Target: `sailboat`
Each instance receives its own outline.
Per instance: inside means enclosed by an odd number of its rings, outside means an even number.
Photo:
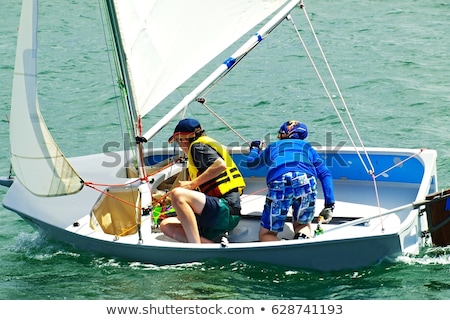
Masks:
[[[246,179],[246,188],[242,197],[242,215],[239,224],[220,243],[204,244],[181,243],[167,237],[158,229],[158,221],[163,215],[176,214],[170,207],[168,191],[177,186],[178,179],[185,179],[186,169],[181,149],[172,147],[146,148],[147,143],[174,119],[180,119],[192,102],[204,103],[204,96],[238,65],[244,66],[246,55],[283,23],[293,23],[294,35],[300,35],[291,15],[294,10],[304,14],[306,20],[312,27],[303,1],[293,0],[172,0],[102,0],[107,30],[115,49],[113,55],[118,75],[118,82],[130,127],[131,148],[124,150],[119,164],[113,167],[101,165],[111,160],[105,153],[66,158],[47,127],[40,111],[37,86],[37,56],[38,0],[24,0],[19,27],[10,116],[10,145],[12,173],[0,181],[8,190],[3,200],[3,206],[21,217],[48,237],[103,256],[158,265],[166,265],[218,259],[236,260],[326,271],[351,269],[372,265],[389,258],[405,254],[417,254],[432,241],[429,202],[442,198],[437,189],[436,150],[366,147],[360,141],[349,147],[326,146],[318,150],[328,163],[334,179],[336,207],[331,224],[322,225],[322,233],[309,239],[293,240],[292,226],[288,222],[280,236],[285,241],[258,242],[259,220],[265,199],[265,170],[250,170],[246,166],[246,158],[249,151],[249,142],[227,148]],[[236,43],[241,44],[229,57],[148,128],[144,128],[143,119],[152,115],[152,111],[174,91],[225,50]],[[319,193],[316,207],[323,207],[323,195]],[[203,41],[194,43],[191,34]],[[345,124],[338,111],[336,116]],[[247,35],[248,40],[240,40]]]

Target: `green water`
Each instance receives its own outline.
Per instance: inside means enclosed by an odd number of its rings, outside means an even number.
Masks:
[[[232,261],[215,261],[168,267],[160,267],[119,261],[93,255],[45,239],[14,214],[0,207],[0,299],[440,299],[450,299],[450,248],[426,249],[417,257],[404,257],[375,266],[353,270],[325,273]],[[365,145],[370,146],[432,148],[438,151],[439,188],[450,188],[450,144],[449,139],[450,61],[450,4],[436,0],[367,1],[345,0],[334,2],[321,0],[306,2],[307,10]],[[47,124],[65,154],[71,156],[102,152],[102,144],[112,141],[121,141],[121,126],[117,118],[116,93],[111,87],[111,78],[97,2],[53,0],[41,3],[39,70],[40,105]],[[296,69],[297,64],[306,65],[307,60],[298,42],[286,42],[295,37],[289,25],[285,24],[260,45],[260,54],[254,52],[248,56],[248,64],[236,67],[235,72],[207,97],[209,105],[246,139],[253,140],[275,132],[280,123],[289,119],[300,119],[309,125],[311,141],[323,145],[329,142],[350,144],[317,79],[311,69]],[[8,175],[8,115],[20,3],[10,1],[2,4],[0,24],[0,175]],[[204,121],[208,134],[225,142],[242,142],[225,129],[220,121]],[[188,112],[202,121],[207,113],[202,107],[192,106]],[[155,143],[165,141],[171,134],[172,127],[162,131]],[[301,32],[306,29],[298,13],[293,16]],[[181,89],[175,94],[180,97],[188,89]],[[7,190],[1,187],[0,200]],[[147,124],[154,122],[156,118],[149,118]]]

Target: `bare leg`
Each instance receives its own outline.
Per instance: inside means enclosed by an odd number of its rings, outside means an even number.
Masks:
[[[187,238],[185,233],[180,222],[177,217],[170,217],[163,219],[159,227],[162,232],[167,236],[178,241],[183,242],[187,242]]]
[[[279,241],[279,239],[277,237],[277,233],[269,230],[262,227],[260,227],[259,236],[259,240],[262,241]]]
[[[168,236],[178,240],[193,243],[201,243],[201,238],[199,234],[196,216],[197,215],[201,214],[206,202],[206,197],[203,193],[178,187],[171,192],[171,198],[172,204],[176,212],[178,223],[170,220],[165,224],[162,224],[161,230],[166,234],[165,230],[167,231]]]
[[[309,237],[312,237],[311,228],[311,223],[303,224],[299,224],[298,222],[294,221],[293,224],[294,228],[294,232],[295,234],[299,233],[303,233],[305,235]]]
[[[180,242],[188,242],[187,239],[186,235],[180,221],[175,217],[170,217],[163,220],[160,225],[160,230],[167,236],[171,238]],[[201,243],[213,243],[212,241],[203,237],[200,237]]]

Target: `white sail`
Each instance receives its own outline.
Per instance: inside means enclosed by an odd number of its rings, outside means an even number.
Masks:
[[[23,3],[18,36],[10,115],[10,139],[11,159],[16,178],[31,192],[40,196],[55,196],[74,193],[80,190],[83,186],[82,181],[59,149],[47,128],[40,112],[37,95],[36,63],[37,47],[37,22],[38,0],[25,0]]]
[[[287,0],[129,0],[115,0],[116,13],[121,32],[121,40],[127,59],[127,65],[130,78],[133,97],[137,114],[142,117],[150,111],[174,90],[215,57],[252,28],[269,16],[284,4]]]
[[[281,21],[287,17],[292,9],[301,2],[298,0],[291,0],[281,9],[252,36],[215,70],[175,106],[155,124],[142,136],[148,140],[154,136],[157,133],[192,101],[205,90],[215,81],[222,76],[236,63],[238,59],[254,49],[258,43],[270,33]]]

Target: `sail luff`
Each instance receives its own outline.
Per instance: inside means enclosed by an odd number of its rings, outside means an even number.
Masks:
[[[141,121],[142,120],[136,109],[135,98],[131,79],[130,68],[128,65],[128,61],[123,42],[122,30],[118,18],[118,6],[116,5],[119,1],[111,0],[105,0],[105,5],[106,3],[108,17],[115,45],[115,51],[118,61],[118,67],[120,75],[120,80],[125,88],[125,90],[122,94],[125,92],[124,98],[126,102],[126,106],[129,112],[128,115],[133,126],[133,132],[135,139],[135,145],[137,157],[136,157],[139,175],[140,178],[145,178],[146,176],[143,146],[144,141],[139,139],[142,130]]]
[[[45,123],[40,111],[37,94],[37,73],[36,68],[37,46],[37,26],[38,0],[23,0],[20,22],[17,44],[10,115],[10,139],[11,161],[16,178],[32,193],[39,196],[56,196],[77,193],[83,186],[82,180],[64,156],[53,139]]]
[[[299,0],[292,0],[285,6],[262,27],[258,31],[255,35],[254,35],[238,49],[223,63],[215,70],[199,85],[187,95],[172,109],[154,125],[143,135],[148,140],[150,139],[155,135],[167,124],[183,110],[187,105],[193,101],[205,90],[232,67],[233,67],[238,58],[246,54],[255,48],[257,44],[261,41],[279,24],[284,20],[295,7],[302,2]]]
[[[127,102],[127,106],[129,111],[129,116],[131,119],[132,123],[137,123],[138,116],[135,108],[134,97],[132,93],[130,75],[128,71],[126,53],[124,52],[122,40],[120,32],[120,28],[116,12],[115,0],[105,0],[105,4],[107,9],[107,16],[110,24],[109,24],[115,45],[115,53],[118,61],[118,65],[122,84],[126,88],[125,90],[127,94],[125,98]]]

